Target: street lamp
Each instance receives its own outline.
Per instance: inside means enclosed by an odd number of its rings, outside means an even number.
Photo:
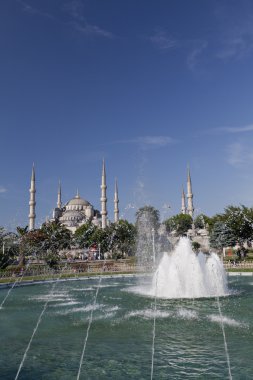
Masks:
[[[98,258],[100,261],[101,257],[100,255],[101,251],[100,249],[101,245],[100,242],[98,245],[99,250],[99,254]]]

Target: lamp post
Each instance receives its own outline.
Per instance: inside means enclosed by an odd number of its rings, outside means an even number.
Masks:
[[[100,261],[101,257],[100,255],[101,253],[101,244],[100,243],[98,244],[99,250],[99,254],[98,258]]]

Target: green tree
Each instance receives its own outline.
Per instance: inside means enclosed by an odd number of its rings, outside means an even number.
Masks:
[[[192,225],[193,221],[191,216],[187,214],[177,214],[168,219],[164,222],[166,226],[167,231],[170,233],[174,231],[175,231],[177,236],[184,236],[186,235],[188,230],[192,228]]]
[[[199,242],[193,241],[192,243],[192,247],[193,251],[198,252],[201,246]]]
[[[233,235],[240,246],[243,246],[244,242],[249,241],[247,240],[252,240],[253,236],[253,208],[248,208],[242,205],[243,206],[229,206],[225,209],[224,216],[225,224],[230,230]]]
[[[93,244],[95,243],[94,238],[95,231],[99,228],[93,224],[89,221],[88,222],[79,227],[75,232],[74,236],[74,240],[79,247],[82,248],[88,248]]]
[[[111,238],[110,229],[108,226],[104,229],[100,228],[97,227],[94,231],[93,236],[92,234],[93,243],[98,247],[100,247],[100,252],[103,253],[107,252],[110,250],[111,246]]]
[[[204,228],[208,225],[209,226],[211,222],[211,218],[210,218],[204,214],[199,214],[194,220],[194,224],[195,228],[199,229],[203,229]]]
[[[110,225],[109,230],[111,249],[116,256],[118,258],[123,257],[124,253],[128,256],[132,256],[134,253],[135,246],[136,228],[133,224],[130,223],[126,220],[120,220],[119,223],[114,223]]]
[[[222,250],[222,248],[234,246],[236,243],[236,238],[233,233],[231,229],[226,225],[226,223],[219,221],[217,221],[214,225],[210,235],[210,246],[215,249]]]
[[[14,258],[18,251],[18,248],[16,236],[14,233],[8,232],[2,227],[0,227],[0,269],[4,269],[10,264],[11,264],[14,259]]]
[[[46,261],[48,265],[52,267],[56,266],[60,259],[59,251],[65,249],[70,249],[72,241],[72,233],[63,225],[57,221],[48,222],[43,224],[41,228],[41,232],[43,233],[44,237],[41,242],[41,246],[40,251],[42,256]]]

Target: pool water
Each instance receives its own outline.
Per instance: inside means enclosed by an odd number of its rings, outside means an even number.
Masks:
[[[82,365],[80,379],[150,379],[151,368],[154,310],[154,299],[128,291],[140,281],[138,277],[116,278],[108,278],[102,277],[95,305],[94,299],[100,279],[81,279],[56,283],[53,295],[49,302],[30,347],[18,378],[26,380],[51,379],[76,379],[90,317],[93,309],[93,320],[90,329]],[[228,370],[217,300],[209,299],[157,299],[155,350],[153,379],[228,379]],[[53,283],[44,283],[28,286],[14,287],[0,312],[1,343],[0,348],[0,379],[14,379],[34,329],[52,288]],[[220,299],[221,308],[233,379],[253,379],[253,277],[244,277],[234,276],[229,278],[229,285],[232,295]],[[8,289],[0,289],[0,302],[4,299]]]

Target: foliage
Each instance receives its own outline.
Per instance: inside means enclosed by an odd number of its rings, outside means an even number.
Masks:
[[[236,242],[236,239],[231,229],[223,222],[219,221],[214,224],[212,231],[210,235],[210,246],[213,248],[219,249],[220,250],[225,247],[234,246]]]
[[[125,253],[128,257],[133,255],[135,245],[136,229],[134,225],[130,223],[126,220],[120,220],[119,223],[113,223],[109,228],[109,230],[111,238],[111,244],[110,249],[117,254],[117,258],[120,258],[123,257]]]
[[[165,223],[167,231],[170,233],[173,231],[175,231],[177,236],[184,236],[186,235],[188,230],[192,228],[192,225],[193,221],[191,216],[187,214],[178,214],[174,216],[173,216],[165,221],[164,223]]]
[[[122,257],[124,252],[128,255],[132,253],[134,243],[135,231],[135,227],[129,222],[124,220],[120,220],[119,223],[113,223],[109,226],[107,226],[104,230],[94,225],[90,222],[88,222],[77,229],[74,236],[75,241],[77,245],[81,248],[88,248],[94,245],[99,246],[101,254],[110,251],[114,251],[118,258]]]
[[[226,226],[230,229],[237,242],[242,246],[244,242],[248,240],[252,240],[253,236],[253,208],[248,208],[243,205],[239,207],[232,206],[228,206],[225,210],[224,217]]]
[[[199,214],[194,220],[194,225],[196,229],[201,229],[205,228],[210,225],[211,221],[211,218],[210,218],[204,214]]]
[[[70,249],[71,247],[72,237],[72,233],[63,225],[60,222],[56,221],[51,221],[53,222],[48,222],[43,224],[41,228],[41,232],[43,235],[41,251],[45,251],[50,250],[53,254],[57,254],[60,250],[66,249]]]
[[[44,255],[44,259],[49,267],[54,269],[58,267],[59,261],[59,255],[55,252],[53,252],[49,250],[47,250]]]
[[[12,233],[6,232],[6,230],[2,227],[0,227],[0,269],[5,269],[13,260],[17,252],[16,235]]]
[[[192,244],[192,248],[195,252],[199,252],[197,251],[199,250],[201,246],[200,243],[199,243],[195,241],[193,241]]]
[[[223,214],[218,214],[211,218],[210,227],[210,238],[212,242],[212,246],[218,246],[222,247],[229,246],[233,246],[237,243],[242,247],[244,243],[253,240],[253,208],[248,208],[244,206],[233,206],[229,205],[231,206],[226,207]],[[215,239],[219,239],[217,243],[215,243]],[[224,234],[229,236],[226,237],[225,238]],[[225,244],[226,239],[228,244]]]
[[[96,231],[98,227],[97,227],[89,221],[81,226],[77,229],[74,235],[74,240],[79,247],[82,248],[88,248],[93,244],[95,243],[94,238],[95,231]]]
[[[93,240],[96,245],[100,247],[100,252],[103,253],[104,253],[110,250],[110,246],[111,236],[109,231],[109,227],[108,226],[104,229],[96,227],[93,234]]]
[[[57,221],[47,222],[42,225],[41,229],[36,229],[29,232],[27,225],[25,228],[17,227],[19,247],[19,264],[24,266],[25,257],[33,255],[39,258],[45,259],[47,263],[51,266],[55,266],[56,258],[59,262],[59,251],[63,249],[70,249],[71,246],[72,236],[71,232],[64,226]]]

